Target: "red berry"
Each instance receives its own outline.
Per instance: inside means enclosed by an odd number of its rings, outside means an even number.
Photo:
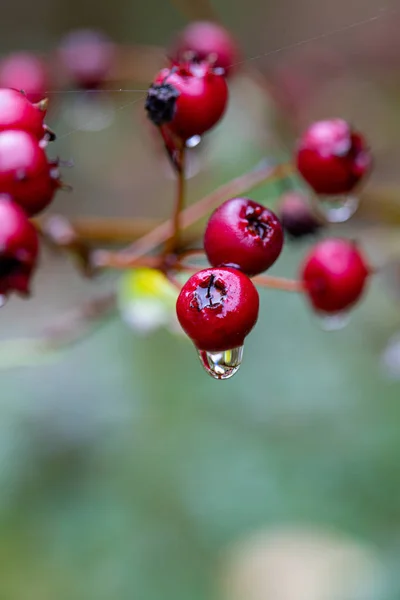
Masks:
[[[24,131],[15,131],[11,130],[0,132],[0,193],[9,194],[24,210],[30,216],[34,215],[43,210],[51,201],[55,192],[61,185],[56,161],[48,161],[45,153],[38,141],[34,136]]]
[[[222,68],[227,76],[230,72],[235,62],[237,62],[239,54],[236,43],[229,31],[216,23],[204,21],[199,21],[190,24],[183,30],[174,43],[171,55],[172,60],[178,64],[189,60],[201,62],[202,61],[208,61],[215,67]]]
[[[115,56],[115,47],[111,40],[104,34],[98,31],[87,29],[73,30],[65,36],[61,43],[59,51],[59,55],[63,68],[79,87],[86,89],[94,89],[103,83],[107,77],[113,65]]]
[[[183,287],[177,301],[177,314],[179,322],[186,333],[192,340],[198,349],[208,351],[222,351],[242,346],[245,338],[250,332],[257,321],[259,306],[259,298],[257,290],[249,278],[239,271],[229,268],[208,268],[197,273],[190,278]]]
[[[22,52],[18,52],[9,55],[1,61],[0,68],[0,87],[11,88],[23,91],[31,102],[40,102],[46,95],[48,87],[48,73],[46,63],[39,57],[29,53]]]
[[[215,73],[208,63],[192,63],[170,69],[164,69],[158,74],[149,90],[146,105],[149,117],[157,126],[164,125],[175,135],[185,140],[195,135],[201,135],[213,127],[220,119],[225,111],[228,98],[228,88],[224,77]]]
[[[33,104],[22,92],[12,89],[0,88],[0,131],[11,130],[22,130],[32,134],[39,140],[43,138],[46,130],[43,121],[46,114],[47,105],[47,101],[42,101],[37,104]]]
[[[204,246],[209,262],[214,266],[225,265],[238,268],[248,275],[255,275],[267,269],[276,261],[280,254],[283,246],[283,232],[281,224],[275,214],[267,208],[247,198],[235,198],[225,202],[213,213],[208,222],[204,238]]]
[[[315,245],[303,264],[302,277],[306,292],[314,308],[318,311],[326,313],[336,313],[351,307],[362,295],[369,273],[369,269],[367,264],[355,243],[348,240],[336,238],[330,238],[322,241]]]
[[[279,205],[279,216],[283,229],[291,238],[296,239],[315,234],[323,227],[323,223],[312,211],[309,203],[306,198],[302,193],[296,191],[292,191],[282,195]]]
[[[0,296],[6,296],[11,292],[15,291],[25,296],[29,295],[29,289],[30,279],[36,266],[39,245],[36,229],[28,219],[23,210],[7,196],[1,194],[0,199]]]
[[[372,161],[370,151],[363,136],[359,133],[353,130],[347,122],[341,119],[332,119],[313,123],[303,135],[300,140],[297,152],[297,166],[300,173],[317,194],[336,195],[349,193],[370,170]]]

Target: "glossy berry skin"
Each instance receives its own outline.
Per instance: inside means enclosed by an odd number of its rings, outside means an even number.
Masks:
[[[175,68],[163,69],[156,77],[153,84],[150,88],[146,102],[146,108],[149,118],[157,125],[163,125],[176,136],[184,140],[194,136],[203,134],[214,126],[222,117],[226,109],[228,98],[228,88],[224,77],[215,73],[207,63],[192,63]]]
[[[12,88],[23,91],[32,103],[38,103],[46,97],[46,92],[49,88],[48,72],[46,63],[39,57],[29,53],[23,52],[17,52],[11,54],[3,59],[0,64],[0,86],[6,88]]]
[[[88,29],[78,29],[70,32],[65,36],[60,45],[59,52],[59,57],[62,67],[67,74],[75,83],[79,87],[83,89],[95,89],[101,85],[107,77],[114,64],[115,54],[115,47],[112,41],[103,33],[99,31]]]
[[[314,214],[306,197],[300,192],[294,190],[286,193],[280,199],[278,214],[283,228],[286,234],[293,239],[301,239],[308,236],[315,235],[323,226],[323,222]]]
[[[247,198],[234,198],[223,203],[211,216],[207,225],[204,237],[204,247],[209,261],[213,266],[228,265],[239,269],[250,276],[255,275],[269,268],[278,258],[282,250],[284,238],[281,223],[275,214],[267,208]]]
[[[10,197],[0,194],[0,296],[4,297],[13,292],[17,292],[23,296],[28,296],[30,280],[36,266],[39,246],[37,233],[35,228],[29,220],[22,209],[12,201]]]
[[[46,114],[47,105],[47,101],[40,102],[37,104],[33,104],[24,93],[14,89],[0,88],[0,131],[11,130],[21,130],[30,133],[39,140],[43,138],[46,130],[43,122]]]
[[[366,262],[355,243],[349,240],[336,238],[329,238],[317,243],[306,258],[302,268],[302,279],[308,298],[316,311],[329,314],[341,312],[349,308],[359,300],[364,290],[369,274],[369,269]]]
[[[22,207],[27,215],[32,216],[43,210],[52,200],[55,192],[61,185],[56,161],[49,161],[46,156],[37,139],[32,135],[24,131],[15,131],[11,130],[0,132],[0,193],[10,195],[16,203]]]
[[[363,136],[359,133],[353,130],[347,122],[341,119],[332,119],[313,123],[303,135],[299,142],[296,159],[299,172],[317,194],[326,195],[337,195],[350,193],[361,180],[370,171],[372,160],[370,151]]]
[[[197,21],[188,25],[178,36],[173,45],[170,55],[174,63],[179,64],[188,60],[200,62],[203,61],[209,61],[214,67],[222,69],[227,77],[230,74],[239,56],[238,48],[235,41],[228,30],[216,23],[205,21]]]
[[[229,268],[208,268],[193,275],[182,288],[177,301],[177,317],[183,329],[192,340],[198,349],[208,351],[221,351],[230,349],[243,345],[244,339],[250,332],[258,319],[259,301],[258,292],[249,278],[239,271]]]

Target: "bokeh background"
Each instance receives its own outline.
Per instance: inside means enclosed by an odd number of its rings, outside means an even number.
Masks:
[[[400,85],[400,3],[374,0],[339,0],[333,3],[294,0],[216,0],[211,4],[193,0],[101,1],[17,0],[6,5],[0,24],[0,52],[24,49],[52,56],[62,35],[77,27],[100,28],[119,45],[118,77],[107,82],[107,89],[145,90],[171,37],[191,19],[218,16],[240,42],[244,61],[231,83],[231,104],[225,119],[192,154],[188,201],[193,201],[263,160],[288,160],[297,134],[311,119],[337,115],[350,119],[369,139],[377,162],[358,216],[333,232],[362,241],[372,263],[381,269],[346,329],[327,334],[299,295],[262,290],[260,322],[246,342],[244,364],[233,380],[216,383],[203,372],[190,341],[162,327],[146,333],[129,326],[115,309],[74,343],[46,349],[34,341],[88,299],[120,287],[121,274],[105,274],[91,281],[82,279],[67,256],[45,248],[31,301],[12,300],[0,312],[0,597],[5,600],[377,600],[394,600],[400,597],[400,382],[400,268],[399,91]],[[73,186],[73,193],[60,192],[50,211],[71,216],[167,217],[173,201],[173,177],[143,113],[143,92],[105,92],[86,97],[82,114],[81,95],[55,77],[48,122],[60,135],[49,152],[74,161],[74,169],[64,170],[64,179]],[[273,273],[293,277],[312,240],[289,242]],[[261,186],[251,196],[273,207],[284,187],[279,184]],[[295,178],[289,186],[302,186]]]

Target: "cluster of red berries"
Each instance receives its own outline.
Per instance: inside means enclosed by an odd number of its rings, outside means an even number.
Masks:
[[[30,279],[36,265],[39,245],[37,230],[28,218],[36,215],[48,206],[52,200],[56,191],[61,185],[58,160],[48,159],[45,150],[47,143],[55,137],[44,123],[48,100],[42,100],[35,104],[31,102],[23,92],[13,89],[0,88],[0,295],[3,299],[14,290],[22,295],[28,295]]]
[[[177,301],[177,316],[182,327],[198,349],[204,364],[204,353],[214,353],[220,361],[220,354],[239,349],[257,321],[259,306],[258,292],[250,278],[270,268],[280,255],[284,240],[284,227],[294,238],[316,231],[322,223],[313,217],[298,194],[287,196],[281,212],[281,221],[270,209],[247,198],[234,198],[221,205],[209,219],[204,236],[204,249],[211,267],[194,274],[182,288]],[[148,92],[146,109],[151,120],[160,128],[164,138],[183,142],[192,136],[204,134],[220,120],[226,107],[228,96],[226,78],[238,55],[235,44],[226,31],[215,24],[199,23],[189,26],[179,37],[175,45],[170,67],[161,71],[155,78]],[[352,193],[371,168],[371,154],[363,137],[341,118],[315,122],[301,137],[296,153],[297,170],[316,195],[333,199]],[[332,315],[349,309],[362,295],[370,270],[357,245],[345,239],[329,238],[317,243],[306,258],[300,272],[300,284],[316,312]],[[221,379],[227,372],[221,371]]]

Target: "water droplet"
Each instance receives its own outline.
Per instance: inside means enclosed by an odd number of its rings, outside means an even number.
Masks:
[[[0,294],[0,308],[2,308],[7,302],[7,296],[3,295]]]
[[[186,141],[186,147],[191,149],[197,147],[200,143],[202,139],[200,135],[194,135]]]
[[[201,350],[198,351],[199,358],[206,372],[215,379],[222,380],[231,378],[239,369],[242,363],[243,351],[243,346],[227,350],[216,352],[212,352]]]
[[[320,196],[315,199],[316,208],[321,212],[330,223],[343,223],[349,220],[354,215],[358,208],[359,204],[359,197],[348,195],[338,195],[336,196]]]
[[[83,131],[100,131],[110,126],[114,120],[115,114],[115,109],[110,98],[103,94],[93,94],[82,92],[76,95],[73,99],[68,98],[68,103],[64,111],[64,119],[73,127]]]
[[[346,311],[341,311],[341,312],[330,314],[319,314],[318,317],[320,324],[321,328],[325,331],[329,332],[334,331],[338,331],[344,329],[348,324],[350,320],[350,313]]]

